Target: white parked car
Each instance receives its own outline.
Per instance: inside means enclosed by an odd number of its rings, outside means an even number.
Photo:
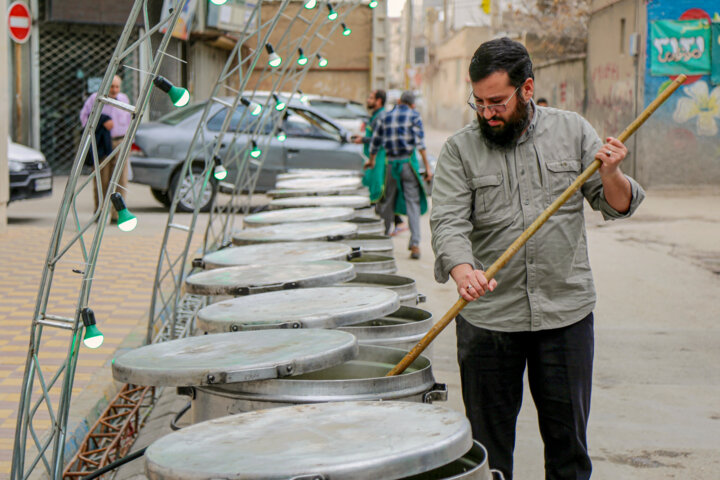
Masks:
[[[8,146],[8,161],[10,184],[9,202],[18,200],[42,197],[52,195],[52,171],[43,154],[39,151],[26,146],[9,141]]]

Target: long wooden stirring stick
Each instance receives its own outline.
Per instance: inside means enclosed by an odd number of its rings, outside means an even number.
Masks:
[[[488,269],[485,273],[486,280],[490,281],[496,274],[558,209],[597,171],[602,162],[596,158],[580,175],[552,204],[543,211],[540,215],[507,249]],[[439,334],[460,312],[468,304],[466,300],[460,298],[451,308],[386,376],[392,376],[400,374],[420,355]],[[687,79],[686,75],[681,74],[647,106],[644,111],[617,137],[623,144],[675,91]]]

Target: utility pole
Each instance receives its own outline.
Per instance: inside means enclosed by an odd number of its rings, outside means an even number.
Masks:
[[[408,11],[406,34],[406,53],[405,76],[405,90],[409,90],[410,86],[410,72],[412,56],[411,57],[412,49],[412,40],[413,32],[412,34],[413,18],[413,0],[407,0],[407,13]]]
[[[0,77],[0,233],[4,233],[7,229],[7,205],[9,197],[9,176],[7,152],[8,148],[8,130],[9,120],[8,75],[3,73]],[[0,24],[0,64],[4,69],[7,65],[8,36],[6,11],[8,6],[3,1],[2,6],[3,15]]]

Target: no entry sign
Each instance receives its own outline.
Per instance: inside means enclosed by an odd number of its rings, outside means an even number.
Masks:
[[[24,2],[16,1],[10,4],[8,11],[8,29],[11,39],[18,43],[25,43],[30,36],[32,22],[30,12],[28,7]]]

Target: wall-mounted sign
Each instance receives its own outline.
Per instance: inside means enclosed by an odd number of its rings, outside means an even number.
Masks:
[[[659,76],[676,75],[682,73],[689,75],[705,75],[711,73],[711,43],[710,24],[706,19],[700,20],[658,20],[651,22],[651,42],[650,69],[652,75]]]
[[[196,12],[197,4],[197,0],[186,0],[179,18],[172,35],[175,38],[186,40],[189,38],[193,20]],[[165,19],[169,17],[176,2],[172,0],[164,0],[161,15],[161,19]],[[163,34],[168,29],[164,28],[160,30]]]
[[[215,29],[231,32],[242,32],[252,13],[256,3],[243,0],[229,0],[223,5],[215,5],[209,1],[207,5],[207,26]]]

